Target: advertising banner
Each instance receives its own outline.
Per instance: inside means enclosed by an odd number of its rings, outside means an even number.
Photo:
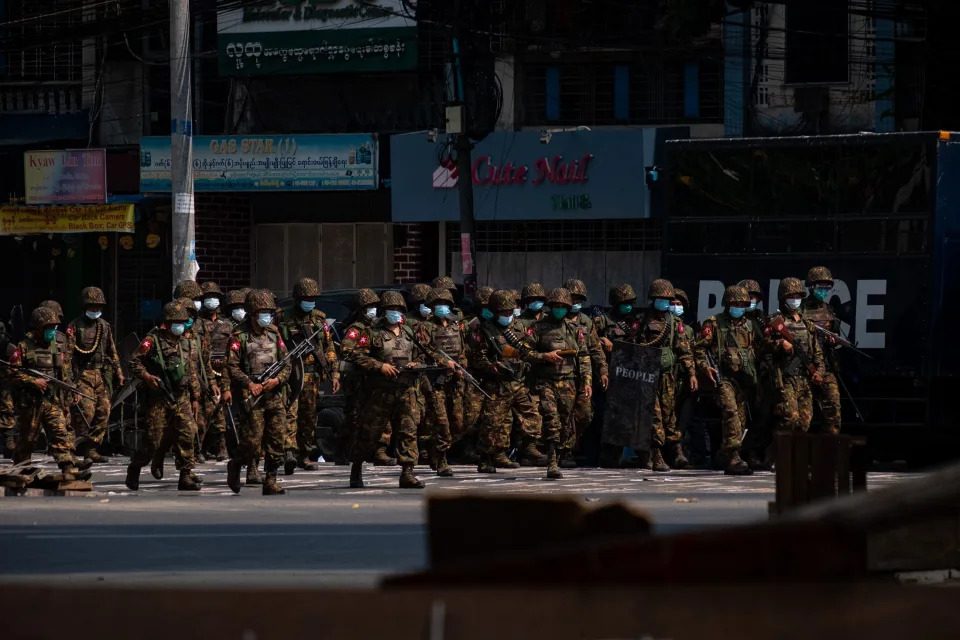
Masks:
[[[59,150],[25,151],[24,156],[24,172],[26,204],[98,204],[106,202],[106,153],[104,149],[82,149],[80,150]]]
[[[18,235],[54,233],[113,232],[134,232],[135,217],[133,204],[113,204],[109,205],[23,207],[13,206],[0,206],[0,235]]]
[[[378,143],[374,134],[344,134],[312,135],[304,134],[269,136],[194,136],[193,141],[194,191],[307,191],[376,189],[378,185]],[[145,137],[141,139],[140,170],[142,192],[171,192],[171,150],[169,137]]]

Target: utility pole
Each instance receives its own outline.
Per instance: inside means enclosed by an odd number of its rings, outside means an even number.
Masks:
[[[464,281],[464,295],[472,297],[476,290],[477,282],[475,256],[474,205],[472,178],[472,161],[471,156],[472,144],[469,138],[466,98],[464,89],[461,40],[460,36],[462,31],[458,26],[458,31],[452,42],[454,57],[454,89],[456,98],[453,110],[458,111],[459,129],[456,134],[455,146],[457,161],[460,219],[462,273]],[[462,3],[458,0],[456,4],[458,21],[462,21],[460,9]],[[449,115],[452,110],[448,109],[448,133],[453,119]]]
[[[191,101],[190,0],[170,0],[171,146],[171,175],[173,207],[172,232],[172,273],[174,286],[179,281],[194,278],[199,270],[195,255],[195,219],[192,145],[193,127]]]

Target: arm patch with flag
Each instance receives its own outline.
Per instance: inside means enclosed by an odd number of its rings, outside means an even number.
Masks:
[[[237,340],[232,340],[230,344],[230,349],[235,352],[239,352],[240,350],[240,342]]]
[[[142,355],[148,353],[153,343],[150,338],[145,338],[140,344],[139,351]]]
[[[359,332],[355,329],[351,329],[347,332],[346,337],[347,339],[356,341],[355,340],[359,337]]]

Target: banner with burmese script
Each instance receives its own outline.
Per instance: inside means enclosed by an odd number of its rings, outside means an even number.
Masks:
[[[111,205],[43,206],[0,206],[0,235],[22,235],[52,233],[118,232],[134,232],[135,218],[133,204],[109,204]]]

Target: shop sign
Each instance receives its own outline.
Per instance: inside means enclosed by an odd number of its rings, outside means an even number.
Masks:
[[[134,232],[134,204],[110,204],[104,205],[50,206],[35,207],[27,206],[0,206],[0,235],[20,235],[54,233],[113,232]]]
[[[49,150],[24,152],[25,199],[27,204],[98,204],[106,202],[106,154],[104,149],[80,149],[78,150]]]
[[[378,140],[374,134],[344,134],[312,135],[305,134],[268,136],[194,136],[193,144],[194,191],[293,191],[368,190],[378,188]],[[145,137],[141,139],[140,170],[142,192],[171,192],[171,146],[169,137]]]
[[[248,3],[243,7],[218,12],[218,55],[220,76],[236,76],[346,72],[376,72],[412,69],[417,66],[417,32],[415,19],[403,0],[272,0]]]

